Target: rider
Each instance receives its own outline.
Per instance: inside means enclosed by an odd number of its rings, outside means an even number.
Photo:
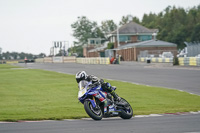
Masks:
[[[105,91],[110,93],[114,98],[114,100],[119,102],[121,99],[115,92],[113,88],[110,84],[110,83],[105,82],[105,84],[103,80],[104,79],[100,79],[93,75],[87,75],[85,71],[81,71],[77,73],[76,76],[76,80],[78,84],[81,80],[85,80],[89,82],[92,82],[92,84],[99,83],[102,85],[102,89]]]

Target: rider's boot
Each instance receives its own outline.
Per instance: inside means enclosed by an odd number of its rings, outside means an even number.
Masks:
[[[114,97],[114,101],[118,101],[118,102],[122,99],[115,93],[114,89],[110,94]]]

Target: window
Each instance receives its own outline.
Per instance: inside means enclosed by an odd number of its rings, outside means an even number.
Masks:
[[[119,37],[120,42],[127,42],[125,41],[131,40],[130,37],[131,36],[121,35]]]
[[[150,35],[139,35],[138,38],[138,40],[142,41],[151,40],[152,38],[152,36]]]

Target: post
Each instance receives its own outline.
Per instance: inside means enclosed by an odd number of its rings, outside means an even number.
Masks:
[[[119,27],[117,25],[117,40],[118,48],[120,46],[119,39]]]

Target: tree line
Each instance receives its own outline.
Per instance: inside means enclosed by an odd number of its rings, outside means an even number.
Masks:
[[[152,29],[158,29],[159,31],[157,37],[157,39],[170,42],[177,44],[179,50],[185,47],[184,41],[188,42],[199,41],[200,41],[200,5],[199,5],[192,8],[185,9],[181,7],[169,6],[162,11],[156,14],[151,12],[148,14],[144,14],[142,20],[139,20],[139,18],[135,16],[130,15],[122,16],[122,18],[118,25],[123,25],[129,22],[129,16],[132,16],[132,21],[133,21],[146,27]],[[87,40],[89,38],[103,38],[108,39],[108,34],[113,31],[117,29],[117,24],[112,20],[110,20],[102,21],[100,26],[94,21],[89,20],[86,16],[80,16],[82,17],[78,17],[78,20],[72,24],[71,25],[71,26],[73,30],[73,35],[77,40],[78,41],[73,43],[81,46],[88,43]]]
[[[46,56],[44,53],[41,53],[37,55],[35,55],[28,53],[20,52],[22,53],[14,52],[5,52],[1,53],[0,51],[0,60],[24,60],[26,56],[27,59],[31,59],[42,58]]]

